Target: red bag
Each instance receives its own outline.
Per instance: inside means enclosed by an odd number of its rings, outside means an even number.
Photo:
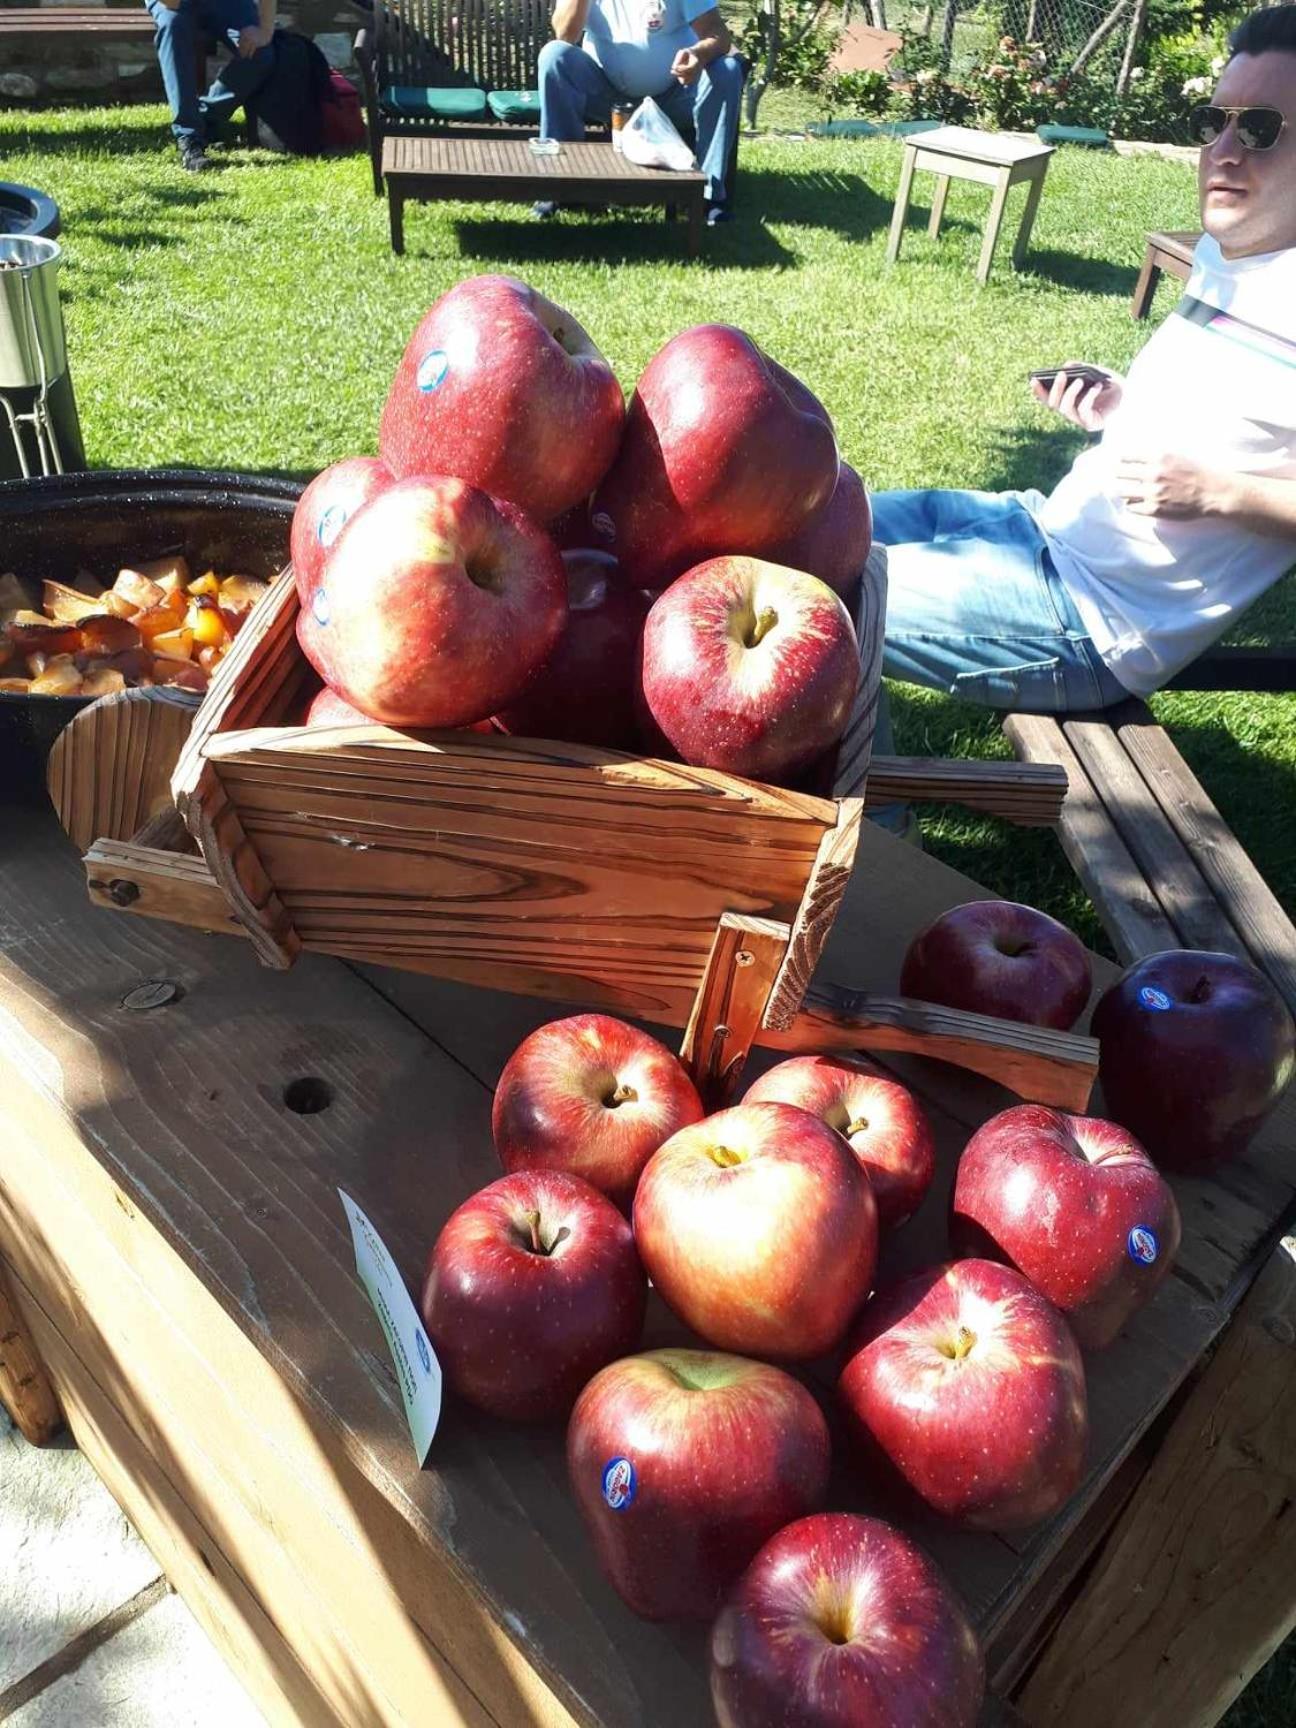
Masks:
[[[329,81],[322,106],[321,147],[327,153],[344,152],[362,147],[365,143],[366,131],[360,95],[352,83],[336,70],[330,70]]]

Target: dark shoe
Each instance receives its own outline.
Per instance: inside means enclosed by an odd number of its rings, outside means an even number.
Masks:
[[[539,221],[549,220],[557,213],[558,205],[555,201],[543,200],[533,204],[531,213],[533,218]]]
[[[206,154],[202,145],[195,139],[183,139],[179,145],[179,149],[182,169],[191,172],[203,172],[211,169],[215,166]]]
[[[726,205],[720,204],[711,204],[707,206],[706,221],[709,228],[733,220],[732,213]]]

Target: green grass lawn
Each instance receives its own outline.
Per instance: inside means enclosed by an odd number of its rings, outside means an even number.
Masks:
[[[771,136],[743,143],[738,221],[708,235],[702,263],[686,261],[683,229],[647,212],[568,217],[539,226],[519,206],[411,206],[404,260],[389,253],[385,205],[373,197],[365,158],[315,163],[235,150],[207,177],[181,173],[159,107],[0,115],[0,154],[6,177],[41,186],[62,205],[69,347],[89,455],[95,465],[191,464],[307,475],[344,454],[373,451],[385,387],[414,323],[437,294],[473,271],[516,272],[575,312],[605,350],[627,388],[665,338],[692,322],[738,323],[814,388],[834,415],[843,452],[873,486],[1049,487],[1070,461],[1081,437],[1032,402],[1025,379],[1030,369],[1076,357],[1125,366],[1149,333],[1129,318],[1128,304],[1147,230],[1196,225],[1194,175],[1183,163],[1062,149],[1051,164],[1027,272],[1014,277],[1004,258],[984,291],[972,277],[988,194],[956,182],[940,240],[928,240],[920,208],[895,270],[882,262],[901,149],[888,141],[813,143]],[[1296,697],[1178,695],[1153,705],[1288,909],[1296,909]],[[1053,837],[939,810],[924,817],[928,848],[1001,892],[1052,909],[1100,947],[1102,934]],[[1008,755],[994,718],[943,698],[900,687],[893,691],[898,749],[918,753]],[[1296,1717],[1296,1657],[1288,1650],[1227,1718],[1231,1728],[1286,1728]],[[1296,585],[1287,583],[1244,626],[1254,640],[1296,634]],[[782,98],[761,116],[773,126],[790,117]],[[1173,284],[1163,286],[1155,317],[1172,304]]]

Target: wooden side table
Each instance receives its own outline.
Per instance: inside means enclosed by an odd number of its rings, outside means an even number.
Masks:
[[[992,186],[993,194],[976,276],[983,286],[988,279],[1010,188],[1020,182],[1029,185],[1012,256],[1013,268],[1022,268],[1052,149],[1034,137],[984,133],[971,128],[948,126],[926,132],[907,141],[888,244],[887,263],[894,262],[899,255],[914,173],[919,169],[932,171],[937,177],[928,228],[931,237],[938,233],[950,179],[965,179]]]
[[[1131,314],[1135,320],[1146,317],[1163,271],[1168,271],[1181,280],[1187,280],[1191,272],[1193,252],[1202,232],[1198,231],[1156,231],[1148,234],[1144,260],[1132,299]]]

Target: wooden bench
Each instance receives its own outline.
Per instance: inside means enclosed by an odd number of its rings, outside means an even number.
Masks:
[[[1131,314],[1136,320],[1146,317],[1162,273],[1166,271],[1185,281],[1191,273],[1192,254],[1201,235],[1201,230],[1191,231],[1156,231],[1149,233],[1142,268],[1132,297]]]
[[[1063,767],[1070,787],[1057,824],[1063,849],[1089,895],[1122,963],[1174,946],[1229,952],[1261,968],[1296,1012],[1296,928],[1171,741],[1143,703],[1132,700],[1102,714],[1064,718],[1017,714],[1007,716],[1003,728],[1021,760]]]

